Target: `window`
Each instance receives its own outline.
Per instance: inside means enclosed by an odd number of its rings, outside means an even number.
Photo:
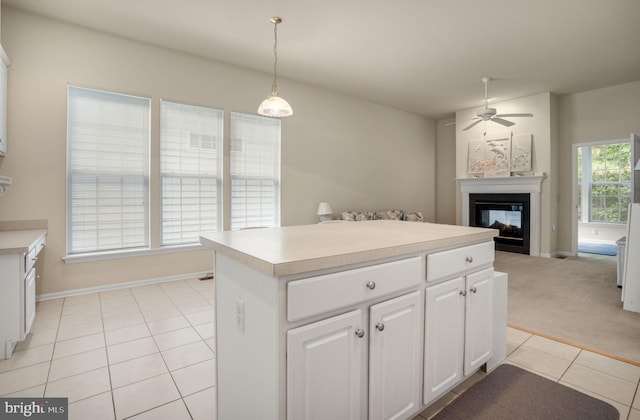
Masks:
[[[161,171],[161,246],[197,243],[202,232],[219,230],[221,222],[221,169],[223,122],[223,111],[214,109],[161,101],[160,165]]]
[[[593,146],[578,147],[578,163],[579,203],[578,214],[580,222],[615,223],[626,223],[628,214],[628,205],[631,201],[631,178],[632,174],[631,161],[631,146],[629,142],[611,143]]]
[[[231,113],[231,142],[230,146],[231,154],[230,168],[231,180],[231,229],[238,229],[250,227],[270,227],[279,226],[280,222],[280,120],[271,118],[237,113]]]
[[[68,90],[67,161],[67,253],[71,254],[144,247],[149,246],[149,150],[150,128],[150,99],[70,86]]]

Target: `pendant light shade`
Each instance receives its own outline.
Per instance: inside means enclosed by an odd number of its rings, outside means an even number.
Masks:
[[[265,116],[274,117],[285,117],[293,115],[293,110],[288,102],[274,93],[273,95],[263,101],[260,105],[257,112],[261,115]]]
[[[276,16],[270,20],[274,25],[274,78],[273,80],[271,96],[264,100],[260,105],[257,112],[260,115],[271,117],[278,117],[278,118],[290,116],[293,114],[293,110],[287,101],[279,96],[277,90],[277,62],[278,58],[277,49],[277,26],[282,22],[281,18]]]

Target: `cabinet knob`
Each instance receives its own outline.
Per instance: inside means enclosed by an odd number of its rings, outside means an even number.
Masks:
[[[355,333],[358,338],[363,338],[365,334],[365,331],[362,329],[357,329],[356,328]]]
[[[376,285],[374,281],[369,281],[366,285],[366,287],[370,289],[370,290],[374,290],[376,286]]]
[[[383,323],[379,322],[380,323],[376,323],[375,328],[379,331],[383,331],[385,327]]]
[[[470,289],[470,290],[472,293],[476,293],[477,291],[476,287],[474,286],[473,285]]]
[[[466,296],[466,291],[464,290],[460,290],[459,293],[461,296]]]
[[[469,256],[466,257],[466,262],[468,263],[472,263],[473,261],[473,257]]]
[[[37,261],[38,258],[36,257],[38,256],[34,257],[33,256],[32,261],[35,261],[33,262]]]

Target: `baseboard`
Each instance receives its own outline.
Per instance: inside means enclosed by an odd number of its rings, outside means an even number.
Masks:
[[[42,301],[81,295],[99,292],[121,289],[126,288],[137,287],[174,281],[197,279],[207,275],[211,272],[204,271],[204,272],[189,273],[151,279],[141,280],[111,284],[101,286],[69,290],[60,292],[49,293],[38,295],[36,297],[36,301]]]

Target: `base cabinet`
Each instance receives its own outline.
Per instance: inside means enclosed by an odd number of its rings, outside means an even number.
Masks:
[[[24,253],[6,254],[0,255],[0,360],[10,358],[18,342],[23,341],[26,337],[30,330],[36,315],[36,269],[35,265],[38,255],[45,245],[45,236],[42,236],[32,243]]]
[[[351,312],[291,330],[287,333],[287,403],[288,418],[306,420],[319,419],[361,419],[361,403],[362,389],[361,380],[364,340],[358,334],[364,334],[362,328],[362,315],[360,309]]]
[[[429,404],[461,381],[466,376],[474,372],[491,358],[493,346],[493,269],[487,269],[462,277],[458,277],[426,288],[424,387],[423,402]]]
[[[357,310],[290,330],[287,335],[287,383],[288,419],[398,419],[405,418],[419,407],[420,401],[421,314],[421,292],[417,291],[370,306],[368,314]],[[367,379],[366,363],[367,359],[369,367]],[[369,326],[366,325],[366,314],[369,318]],[[368,394],[368,416],[366,399]]]

